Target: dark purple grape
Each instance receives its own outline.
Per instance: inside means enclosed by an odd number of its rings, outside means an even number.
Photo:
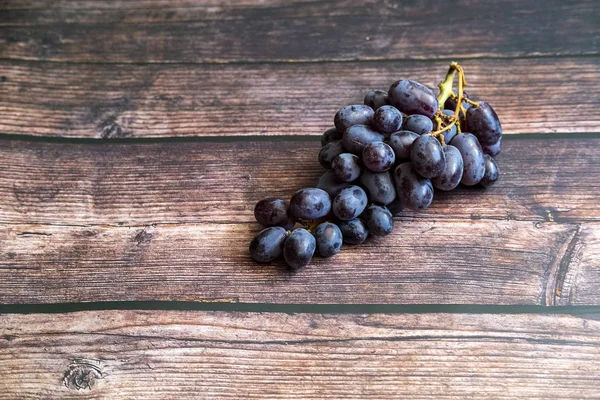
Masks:
[[[281,255],[287,235],[286,229],[277,226],[267,228],[258,233],[252,240],[249,246],[249,251],[251,256],[255,261],[263,263],[272,261],[276,259]]]
[[[339,227],[335,224],[328,222],[324,222],[317,226],[314,231],[318,253],[323,257],[329,257],[337,254],[340,250],[342,245],[343,239],[342,233]]]
[[[478,106],[472,106],[467,110],[466,121],[468,130],[476,136],[481,144],[491,145],[498,142],[502,134],[502,130],[500,122],[497,115],[493,109],[488,103],[481,101]]]
[[[416,114],[424,115],[429,118],[433,117],[438,109],[438,102],[432,90],[421,84],[415,81],[409,80],[401,80],[392,84],[388,92],[388,97],[390,104],[394,106],[399,110],[409,115]]]
[[[446,161],[446,165],[441,174],[431,180],[433,185],[438,189],[448,191],[457,187],[462,178],[464,166],[462,157],[457,148],[451,145],[444,146],[444,150]]]
[[[349,153],[342,153],[333,160],[332,165],[332,170],[334,174],[336,179],[341,182],[351,182],[359,178],[363,169],[362,163],[359,157],[353,154]]]
[[[361,217],[365,222],[370,233],[376,236],[385,236],[393,232],[394,222],[392,214],[385,206],[373,205],[368,207]]]
[[[341,140],[343,135],[343,131],[338,131],[337,128],[333,127],[324,132],[321,138],[321,145],[324,146],[329,143],[337,140]]]
[[[501,151],[501,144],[502,138],[501,136],[497,143],[495,143],[491,145],[481,145],[484,153],[489,155],[493,157],[496,157]]]
[[[320,177],[318,181],[317,188],[321,189],[327,192],[331,198],[334,198],[340,191],[348,186],[348,183],[344,183],[340,182],[336,179],[335,174],[331,171],[327,171]]]
[[[392,148],[388,144],[381,142],[374,142],[365,146],[362,153],[362,160],[365,167],[374,172],[381,172],[389,170],[393,165],[395,161],[395,154]]]
[[[485,172],[483,177],[480,182],[484,187],[488,187],[494,184],[499,178],[499,170],[496,161],[489,155],[485,154],[484,157],[485,168]]]
[[[285,241],[283,248],[283,254],[286,262],[292,269],[297,269],[308,265],[312,258],[316,249],[316,241],[313,235],[305,229],[299,228],[291,232]]]
[[[431,204],[433,197],[433,187],[430,180],[419,175],[414,169],[411,162],[407,162],[399,165],[394,172],[394,178],[396,187],[396,191],[402,203],[403,207],[414,209],[425,209]]]
[[[402,126],[402,130],[409,131],[413,132],[419,135],[425,134],[433,131],[433,124],[432,120],[428,117],[423,115],[418,114],[414,114],[406,117]]]
[[[342,233],[343,239],[343,243],[351,245],[356,245],[360,244],[364,242],[368,236],[368,231],[365,224],[359,219],[354,219],[347,221],[341,221],[337,224]]]
[[[442,147],[438,139],[430,135],[421,135],[412,144],[410,152],[410,156],[413,167],[420,175],[426,178],[432,178],[439,175],[445,169],[445,155]]]
[[[351,105],[344,107],[337,112],[334,119],[335,126],[340,132],[344,132],[350,127],[356,125],[371,125],[374,113],[373,109],[366,105],[361,104],[357,105]]]
[[[457,133],[457,129],[456,125],[453,125],[450,129],[443,132],[444,140],[446,144],[450,143],[450,142],[454,137]],[[442,113],[449,116],[453,116],[455,111],[446,109],[442,111]]]
[[[288,202],[277,198],[265,198],[257,203],[254,210],[255,217],[258,223],[267,227],[275,226],[279,226],[283,227],[287,230],[292,229],[295,223],[295,218],[290,214]]]
[[[348,152],[361,156],[364,148],[367,144],[375,142],[381,142],[385,139],[383,135],[373,130],[369,127],[364,125],[354,125],[345,131],[342,140],[345,149]]]
[[[365,188],[368,193],[369,201],[381,204],[386,205],[392,202],[396,197],[396,191],[389,171],[381,172],[372,172],[366,169],[360,177],[360,184]]]
[[[374,110],[376,110],[381,107],[388,104],[388,92],[381,90],[370,90],[366,95],[364,99],[364,104],[370,107]]]
[[[480,182],[485,173],[484,154],[480,144],[476,137],[470,133],[462,133],[455,136],[455,137],[450,143],[459,150],[463,159],[464,168],[461,183],[471,186]]]
[[[290,208],[291,214],[297,218],[308,219],[315,219],[320,218],[328,214],[331,209],[331,202],[329,194],[324,190],[317,188],[305,188],[297,191],[292,197],[290,203]]]
[[[398,131],[401,127],[402,123],[402,113],[393,106],[386,105],[377,109],[374,114],[373,121],[373,126],[376,130],[385,135],[389,135],[394,132]]]
[[[365,191],[360,186],[349,186],[342,190],[334,199],[332,207],[334,215],[341,220],[350,220],[359,216],[364,210],[368,201]]]
[[[344,153],[345,151],[343,144],[341,140],[337,140],[329,143],[324,146],[320,151],[318,156],[319,162],[323,167],[327,169],[331,169],[333,160],[340,154]]]
[[[403,131],[394,132],[389,138],[387,142],[389,146],[394,150],[395,156],[396,161],[410,160],[410,148],[412,144],[419,136],[418,134],[410,131]]]

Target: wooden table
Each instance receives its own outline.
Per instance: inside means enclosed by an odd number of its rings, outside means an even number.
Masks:
[[[600,2],[593,0],[573,2],[536,0],[391,1],[177,0],[3,0],[0,9],[0,400],[17,399],[390,398],[600,398]],[[465,67],[471,95],[490,101],[501,117],[505,135],[500,157],[501,180],[490,189],[460,189],[436,196],[432,207],[421,213],[403,212],[392,235],[344,250],[333,259],[318,259],[298,273],[289,273],[281,263],[263,266],[250,261],[246,246],[259,228],[251,212],[256,201],[269,195],[287,198],[295,189],[314,185],[322,170],[316,159],[320,134],[331,125],[336,109],[360,101],[368,88],[386,88],[395,80],[408,76],[434,88],[454,59]]]

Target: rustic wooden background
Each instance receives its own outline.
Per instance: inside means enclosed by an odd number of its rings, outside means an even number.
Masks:
[[[0,399],[373,398],[600,398],[600,3],[596,0],[389,1],[231,0],[1,0],[0,17]],[[408,76],[435,87],[452,59],[466,68],[470,94],[489,101],[501,116],[504,132],[500,182],[488,190],[464,189],[437,195],[430,210],[398,216],[394,234],[313,263],[293,275],[280,263],[262,267],[250,261],[246,245],[259,228],[252,218],[254,202],[269,195],[288,197],[297,188],[314,185],[322,171],[316,159],[320,134],[331,125],[336,109],[360,101],[368,88],[387,88],[393,80]]]

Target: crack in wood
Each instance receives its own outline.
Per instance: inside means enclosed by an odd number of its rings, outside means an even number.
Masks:
[[[563,242],[558,252],[554,262],[550,269],[549,275],[545,283],[545,296],[542,304],[547,306],[566,305],[570,305],[571,289],[566,296],[563,290],[565,280],[571,269],[577,249],[578,249],[581,235],[581,225],[577,224],[572,234],[567,240]],[[566,298],[566,301],[560,301]]]
[[[394,336],[373,336],[338,338],[311,339],[289,340],[240,340],[208,339],[185,337],[175,337],[152,335],[137,335],[101,332],[59,331],[45,333],[50,336],[72,335],[83,336],[103,336],[130,339],[150,340],[157,339],[168,341],[183,342],[189,342],[213,344],[252,345],[294,345],[317,344],[378,341],[393,342],[418,341],[433,341],[444,340],[471,341],[475,340],[493,342],[511,342],[532,343],[550,345],[595,346],[600,346],[600,341],[589,341],[568,339],[544,338],[538,338],[522,336],[499,336],[481,334],[477,335],[416,335]]]
[[[570,305],[573,293],[573,284],[579,268],[581,264],[578,259],[578,254],[581,250],[581,244],[580,240],[581,234],[581,225],[577,225],[577,228],[562,258],[561,258],[557,274],[557,279],[554,291],[554,305]],[[568,275],[572,279],[567,280]]]

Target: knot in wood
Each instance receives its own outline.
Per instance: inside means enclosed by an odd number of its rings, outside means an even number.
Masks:
[[[104,376],[100,367],[83,360],[76,360],[70,364],[65,373],[63,379],[64,385],[69,388],[79,390],[87,389],[91,390],[97,380],[103,378]]]

